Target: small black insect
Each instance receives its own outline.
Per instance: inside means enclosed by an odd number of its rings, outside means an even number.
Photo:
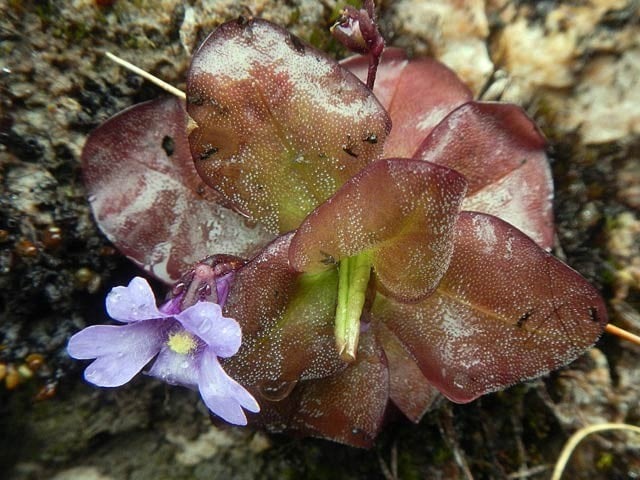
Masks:
[[[161,145],[167,156],[170,157],[172,156],[175,150],[175,142],[173,138],[173,137],[167,135],[162,139],[162,143]]]
[[[194,93],[190,94],[187,98],[187,102],[190,104],[198,106],[201,106],[205,103],[201,94],[197,92]]]
[[[516,326],[520,328],[523,327],[524,323],[530,318],[534,311],[528,310],[520,317],[516,323]]]
[[[358,157],[358,153],[357,155],[349,146],[343,146],[342,150],[350,156],[356,158]]]
[[[331,255],[325,252],[321,251],[320,253],[324,257],[321,261],[322,264],[327,265],[337,265],[338,263],[335,258]]]
[[[342,150],[350,156],[356,158],[358,157],[358,153],[357,155],[353,150],[353,143],[350,135],[347,135],[347,143],[342,146]]]
[[[205,144],[207,145],[204,145],[204,149],[199,155],[199,159],[201,160],[205,160],[207,159],[214,154],[218,152],[218,148],[213,146],[209,144]]]
[[[378,140],[377,135],[373,133],[371,133],[363,140],[371,144],[377,144]]]

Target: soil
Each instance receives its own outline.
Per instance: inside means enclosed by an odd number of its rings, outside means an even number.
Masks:
[[[162,1],[10,0],[0,3],[0,380],[0,476],[13,479],[294,478],[376,479],[453,478],[548,478],[564,442],[581,426],[604,422],[640,423],[640,347],[607,335],[574,363],[543,378],[459,406],[441,399],[418,425],[393,417],[372,450],[360,450],[320,440],[291,438],[245,429],[213,427],[197,394],[140,377],[117,391],[96,389],[82,381],[82,364],[68,358],[64,349],[70,335],[87,325],[106,322],[103,299],[110,287],[124,284],[138,272],[100,233],[92,218],[81,177],[79,157],[88,132],[123,108],[160,95],[158,88],[110,62],[103,54],[108,50],[181,88],[192,51],[215,26],[248,12],[280,24],[311,43],[339,56],[346,54],[327,33],[342,4],[333,0]],[[413,55],[434,55],[457,71],[481,98],[511,101],[522,105],[538,121],[548,138],[556,191],[557,255],[595,284],[607,299],[611,323],[640,333],[640,14],[637,0],[601,0],[586,2],[495,0],[479,1],[391,0],[379,2],[380,23],[388,44],[404,47]],[[573,456],[564,478],[607,479],[640,477],[640,435],[613,431],[588,438]]]

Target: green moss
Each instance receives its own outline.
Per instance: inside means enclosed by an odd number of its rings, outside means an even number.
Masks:
[[[1,43],[0,44],[0,57],[7,58],[8,58],[12,51],[13,51],[12,44],[9,42],[3,42]]]
[[[340,16],[340,12],[344,9],[344,7],[348,5],[357,8],[361,8],[363,2],[360,0],[344,0],[340,2],[337,2],[333,9],[331,13],[330,17],[334,22]]]
[[[434,450],[433,458],[435,464],[441,465],[447,463],[452,457],[452,451],[443,444]]]
[[[44,1],[37,4],[34,9],[35,13],[45,25],[51,23],[52,19],[58,14],[58,10],[55,6],[54,2],[48,1]],[[21,3],[20,1],[16,3]]]
[[[314,47],[327,53],[330,57],[339,58],[343,58],[349,54],[348,50],[340,43],[333,38],[328,29],[317,27],[312,27],[308,35],[303,35],[303,39]]]
[[[613,285],[616,279],[616,270],[617,272],[616,263],[612,260],[610,260],[604,264],[607,265],[607,268],[602,268],[600,271],[599,281],[604,285]]]
[[[155,44],[148,38],[142,34],[138,33],[135,33],[130,35],[123,40],[123,46],[130,50],[138,50],[148,48],[155,48]]]
[[[609,470],[613,465],[614,456],[609,452],[602,452],[596,463],[596,467],[600,470]]]
[[[52,30],[52,35],[57,38],[62,38],[71,43],[78,43],[91,35],[91,31],[86,24],[78,23],[67,23],[61,22]]]
[[[398,477],[404,480],[418,480],[425,477],[423,473],[422,473],[419,465],[415,462],[413,454],[406,450],[402,451],[404,452],[399,453],[398,460]]]
[[[312,28],[310,33],[305,40],[313,46],[319,49],[324,50],[324,48],[329,41],[329,37],[325,30],[317,27]]]
[[[299,8],[295,7],[297,8],[294,8],[289,17],[288,21],[288,25],[293,25],[297,23],[299,21],[301,13]]]

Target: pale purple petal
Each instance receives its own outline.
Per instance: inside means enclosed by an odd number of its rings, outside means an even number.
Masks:
[[[106,306],[109,316],[115,320],[123,322],[132,322],[144,320],[163,318],[167,317],[168,315],[161,313],[156,306],[156,302],[155,297],[151,288],[147,281],[141,277],[136,277],[132,279],[127,287],[119,286],[112,289],[108,295],[106,301]]]
[[[70,356],[79,359],[97,358],[85,371],[85,379],[98,386],[107,387],[114,387],[122,385],[130,380],[159,352],[166,333],[165,320],[155,320],[122,326],[91,326],[74,335],[70,340],[67,349]]]
[[[230,272],[216,279],[216,283],[217,303],[223,308],[226,302],[229,291],[230,286],[235,276],[235,272]]]
[[[215,414],[230,423],[238,425],[247,425],[247,420],[242,407],[252,412],[259,412],[260,408],[253,396],[239,384],[225,373],[220,364],[213,349],[209,347],[202,352],[198,386],[202,397],[207,407]]]
[[[173,316],[177,314],[181,311],[181,303],[183,299],[183,295],[179,295],[170,299],[159,307],[160,312],[168,316]]]
[[[229,357],[235,354],[239,349],[241,342],[241,330],[239,325],[234,319],[223,317],[221,309],[218,304],[210,302],[199,302],[174,316],[183,325],[185,329],[197,336],[210,346],[218,357]]]
[[[155,377],[170,384],[184,386],[190,388],[196,388],[198,384],[199,360],[198,354],[192,355],[186,355],[177,353],[169,348],[165,345],[161,350],[153,365],[147,374]]]

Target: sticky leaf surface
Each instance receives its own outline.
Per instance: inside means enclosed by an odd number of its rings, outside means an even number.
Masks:
[[[292,235],[287,235],[274,241],[257,257],[237,271],[225,307],[225,313],[240,322],[243,333],[242,346],[237,354],[225,362],[225,368],[243,385],[256,387],[261,395],[269,399],[290,393],[285,390],[300,380],[323,377],[334,373],[344,367],[335,349],[334,326],[337,291],[337,273],[335,269],[317,274],[300,274],[289,267],[287,251]]]
[[[416,363],[415,359],[394,334],[381,322],[377,322],[374,326],[375,335],[383,349],[387,360],[389,375],[389,394],[390,398],[403,414],[413,422],[418,423],[424,414],[431,406],[440,393],[426,378]]]
[[[463,174],[469,183],[468,191],[463,204],[463,210],[479,211],[497,216],[517,227],[531,237],[543,248],[550,248],[553,243],[552,183],[551,174],[545,151],[545,140],[532,120],[516,105],[482,102],[470,102],[453,111],[436,126],[417,151],[415,157],[452,168]]]
[[[289,424],[302,433],[362,447],[370,447],[380,430],[389,395],[389,375],[384,354],[370,332],[366,332],[361,336],[359,352],[356,361],[341,372],[333,376],[314,381],[306,382],[302,385],[300,399]]]
[[[200,180],[193,165],[186,136],[186,113],[181,101],[175,98],[164,98],[134,106],[113,117],[93,131],[88,138],[82,154],[83,174],[94,216],[101,230],[122,252],[154,276],[166,282],[176,281],[190,264],[216,251],[245,256],[272,238],[261,226],[249,227],[242,216],[220,204],[220,197]]]
[[[312,213],[299,228],[291,244],[290,258],[292,266],[299,271],[316,272],[332,267],[331,263],[364,252],[370,252],[374,270],[381,285],[394,296],[404,300],[415,300],[423,297],[433,290],[446,270],[453,246],[452,239],[455,222],[464,193],[466,184],[462,176],[452,170],[422,161],[398,159],[386,159],[370,165],[348,182],[332,197]]]
[[[198,172],[205,181],[253,218],[263,222],[271,232],[285,232],[297,227],[304,217],[332,194],[348,179],[370,162],[380,157],[384,140],[390,127],[389,118],[372,93],[355,77],[323,53],[305,44],[283,29],[263,20],[255,19],[227,23],[218,28],[201,46],[193,58],[187,84],[188,112],[198,125],[188,136]]]
[[[384,157],[412,157],[415,151],[432,129],[450,112],[460,105],[472,99],[471,92],[455,73],[436,60],[424,58],[409,61],[402,50],[391,48],[385,50],[380,63],[373,92],[390,114],[393,127],[384,145]],[[345,59],[341,64],[355,74],[364,82],[367,76],[368,59],[362,55]]]
[[[383,321],[413,355],[427,379],[451,400],[459,402],[471,401],[481,395],[542,374],[569,363],[597,340],[607,321],[605,305],[598,292],[577,273],[537,246],[530,238],[500,219],[480,213],[462,212],[457,221],[454,253],[448,270],[434,294],[417,304],[402,304],[379,295],[372,312],[375,319]]]

